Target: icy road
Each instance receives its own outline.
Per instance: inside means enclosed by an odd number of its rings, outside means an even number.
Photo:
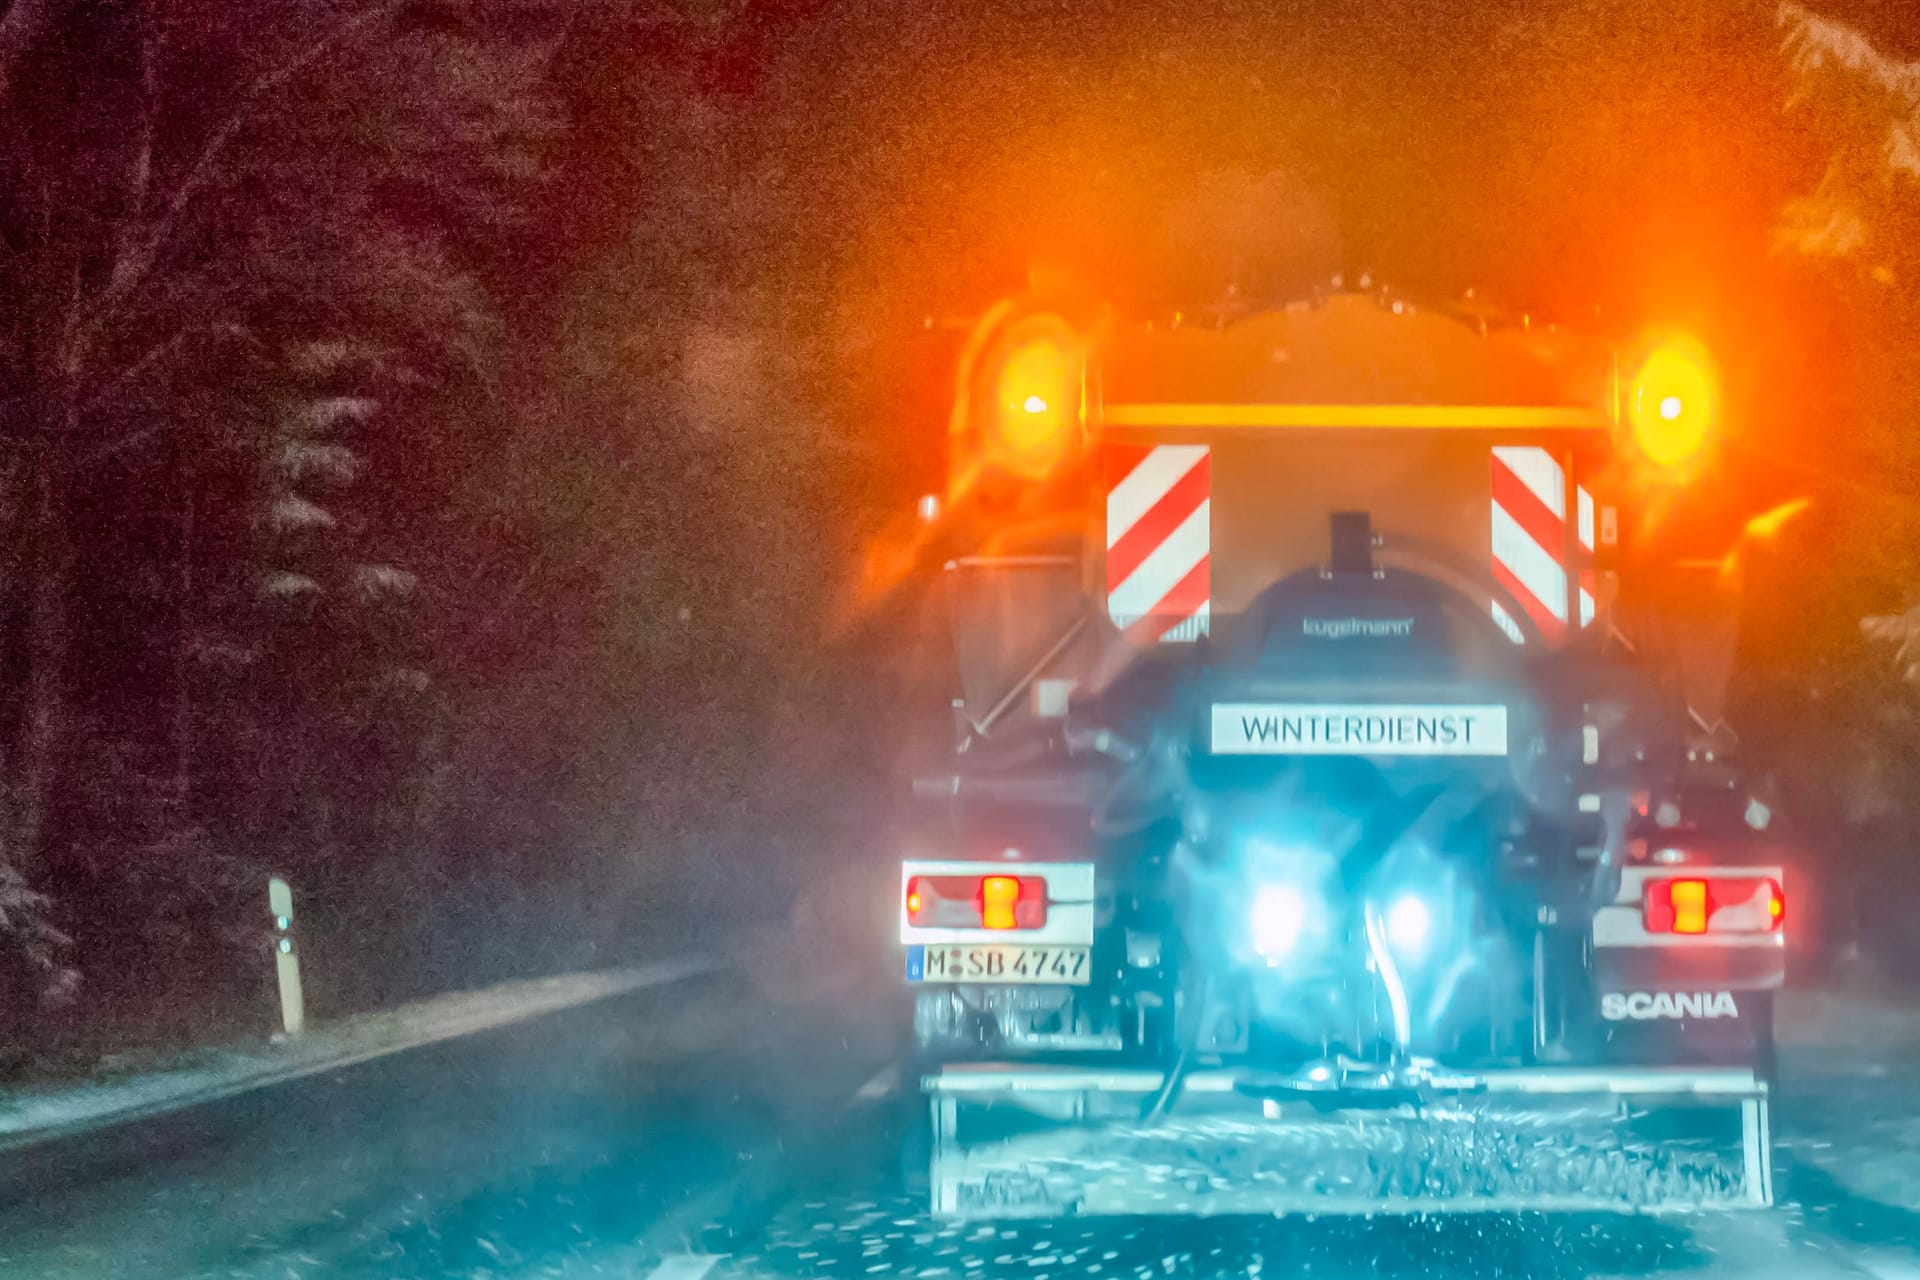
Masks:
[[[901,1107],[890,1061],[898,996],[853,977],[821,988],[737,971],[702,976],[5,1157],[0,1167],[0,1275],[14,1278],[267,1277],[631,1277],[635,1280],[868,1280],[1188,1280],[1195,1277],[1525,1277],[1651,1276],[1920,1277],[1920,1012],[1824,999],[1799,1001],[1786,1029],[1783,1096],[1776,1111],[1782,1205],[1772,1212],[1675,1220],[1477,1216],[1428,1220],[1067,1221],[1004,1227],[935,1224],[901,1196],[895,1145]]]

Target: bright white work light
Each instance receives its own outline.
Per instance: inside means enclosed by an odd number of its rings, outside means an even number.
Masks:
[[[1277,964],[1293,952],[1298,945],[1307,922],[1308,902],[1298,886],[1287,884],[1262,885],[1255,893],[1250,914],[1250,938],[1254,952],[1271,965]]]
[[[1426,904],[1417,896],[1407,895],[1398,899],[1389,907],[1386,917],[1386,928],[1389,944],[1401,954],[1416,954],[1424,949],[1431,926],[1430,912]]]

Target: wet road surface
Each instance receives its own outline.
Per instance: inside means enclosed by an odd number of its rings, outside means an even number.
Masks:
[[[1920,1211],[1896,1201],[1865,1199],[1791,1152],[1822,1140],[1794,1121],[1796,1082],[1790,1070],[1775,1122],[1782,1135],[1781,1206],[1769,1212],[1672,1219],[1490,1215],[1361,1219],[1076,1220],[998,1225],[938,1223],[924,1215],[902,1181],[897,1153],[902,1112],[893,1060],[898,993],[806,1000],[723,973],[648,991],[11,1156],[0,1170],[0,1274],[10,1278],[343,1277],[631,1277],[635,1280],[867,1280],[1209,1280],[1213,1277],[1362,1277],[1829,1276],[1920,1277]],[[1881,1072],[1876,1094],[1803,1091],[1805,1123],[1842,1134],[1847,1107],[1920,1106],[1913,1079]]]

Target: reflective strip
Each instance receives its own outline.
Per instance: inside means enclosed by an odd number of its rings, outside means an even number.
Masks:
[[[1493,454],[1555,517],[1565,520],[1565,473],[1556,459],[1547,450],[1534,446],[1504,446],[1493,448]]]
[[[1498,446],[1492,449],[1491,485],[1492,491],[1491,553],[1496,578],[1521,601],[1528,614],[1549,638],[1558,638],[1567,622],[1568,568],[1564,561],[1567,516],[1566,471],[1552,453],[1538,446]],[[1582,552],[1577,585],[1578,626],[1590,625],[1597,613],[1593,570],[1586,556],[1594,547],[1596,509],[1592,494],[1583,487],[1575,487],[1575,526]],[[1495,617],[1512,635],[1515,629],[1496,612]]]
[[[1119,584],[1110,584],[1108,601],[1109,615],[1123,628],[1144,617],[1208,556],[1210,529],[1210,501],[1204,501]]]
[[[1584,486],[1576,486],[1576,494],[1579,542],[1589,556],[1595,550],[1595,504],[1593,496]],[[1592,623],[1596,614],[1596,603],[1593,593],[1594,574],[1589,562],[1580,569],[1581,584],[1579,592],[1580,624],[1583,628]]]
[[[1107,576],[1110,583],[1124,581],[1144,560],[1161,543],[1207,499],[1210,481],[1208,461],[1204,456],[1189,469],[1130,527],[1115,536],[1110,528],[1107,555]]]
[[[1510,572],[1524,590],[1519,593],[1523,602],[1537,618],[1541,612],[1562,624],[1566,621],[1566,573],[1559,561],[1529,535],[1498,502],[1491,504],[1492,552],[1497,563]]]
[[[1203,556],[1156,604],[1125,627],[1128,638],[1137,643],[1192,641],[1205,634],[1210,616],[1209,586],[1210,560]]]
[[[1144,449],[1117,446],[1110,449],[1106,532],[1108,613],[1113,622],[1132,639],[1142,643],[1192,641],[1206,635],[1210,622],[1210,454],[1205,445],[1165,445]]]
[[[1158,638],[1163,642],[1190,642],[1208,634],[1210,619],[1210,600],[1200,604],[1191,617],[1175,623],[1160,634]]]
[[[1107,521],[1106,544],[1110,548],[1130,529],[1190,470],[1208,456],[1208,447],[1201,445],[1166,445],[1153,448],[1110,488],[1107,499]]]
[[[1497,559],[1492,562],[1492,575],[1496,583],[1503,591],[1522,602],[1529,619],[1548,642],[1559,639],[1564,630],[1564,625],[1548,613],[1545,606],[1537,602],[1527,605],[1529,595],[1524,585]]]
[[[1525,644],[1525,635],[1519,624],[1502,605],[1496,600],[1491,603],[1491,616],[1514,644]]]

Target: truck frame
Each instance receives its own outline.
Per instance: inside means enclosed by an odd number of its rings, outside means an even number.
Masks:
[[[911,1070],[932,1209],[945,1216],[1750,1208],[1771,1204],[1771,994],[1785,979],[1786,836],[1741,772],[1713,690],[1687,686],[1668,650],[1692,641],[1686,573],[1636,538],[1645,497],[1709,483],[1713,387],[1694,350],[1663,347],[1628,374],[1615,348],[1518,317],[1506,325],[1379,291],[1338,291],[1287,306],[1127,320],[1031,298],[989,312],[961,355],[935,547],[951,625],[950,714],[897,839],[899,936],[915,1009]]]

